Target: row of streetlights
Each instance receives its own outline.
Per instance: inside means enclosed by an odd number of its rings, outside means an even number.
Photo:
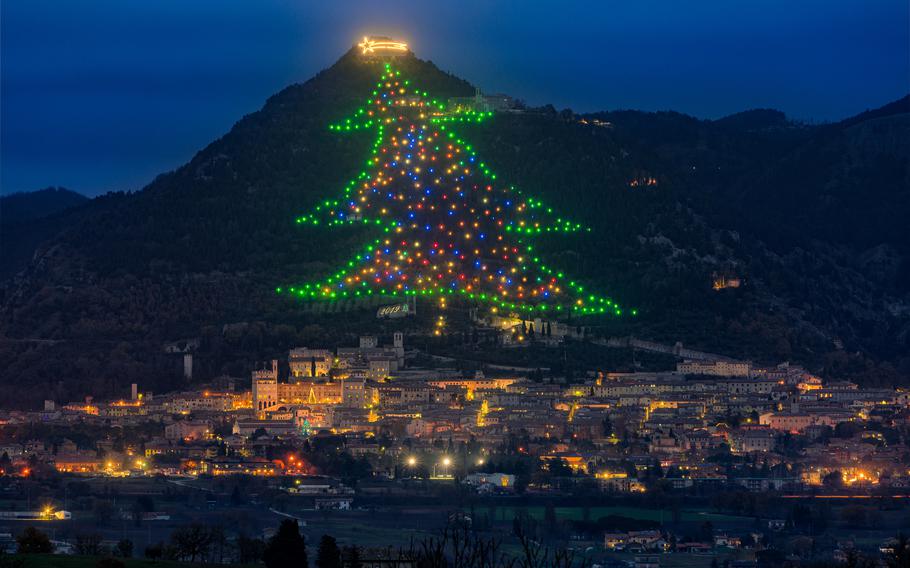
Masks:
[[[433,464],[433,473],[432,477],[437,477],[437,467],[442,465],[443,473],[441,477],[452,477],[449,473],[449,468],[453,462],[451,457],[447,456],[443,456],[439,462]],[[419,462],[416,456],[408,456],[405,463],[411,469],[416,468]],[[485,462],[483,458],[478,458],[475,463],[478,467],[483,465]]]
[[[445,456],[438,462],[433,464],[433,470],[431,478],[443,477],[448,478],[452,476],[449,473],[449,468],[452,464],[452,460],[449,456]],[[414,456],[409,456],[406,461],[407,466],[412,470],[418,466],[418,459]],[[437,468],[442,465],[443,471],[442,476],[438,475]]]

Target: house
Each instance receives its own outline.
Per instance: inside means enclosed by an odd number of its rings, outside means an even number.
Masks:
[[[799,482],[794,478],[737,478],[731,482],[743,487],[752,492],[779,491],[787,487],[797,486]]]
[[[345,497],[342,496],[338,497],[315,498],[315,510],[342,510],[346,511],[350,510],[353,499],[352,497]]]
[[[465,476],[463,484],[478,486],[487,485],[491,485],[496,488],[500,489],[513,488],[515,483],[515,476],[510,474],[498,473],[476,473]]]
[[[211,422],[207,421],[193,421],[185,420],[175,422],[165,427],[165,438],[168,440],[177,440],[182,439],[186,441],[206,439],[211,437],[213,431]]]
[[[752,376],[753,372],[751,363],[746,362],[721,360],[704,362],[700,361],[687,360],[677,364],[677,372],[689,375],[704,375],[724,377],[748,377]]]
[[[627,533],[627,539],[626,548],[630,550],[647,551],[665,550],[667,544],[658,530],[647,530],[645,531],[631,531]]]
[[[712,547],[709,543],[695,542],[683,542],[681,543],[677,543],[676,548],[676,552],[691,553],[700,553],[702,554],[710,552]]]
[[[611,551],[621,551],[625,549],[627,539],[627,535],[624,533],[606,533],[604,536],[604,549]]]
[[[297,430],[295,423],[291,420],[238,420],[233,427],[233,434],[247,437],[261,429],[269,436],[289,436],[295,434]]]
[[[722,533],[720,534],[714,535],[714,546],[719,547],[740,548],[742,544],[740,537],[730,536]]]
[[[223,458],[216,458],[203,460],[202,465],[203,472],[216,476],[237,474],[261,476],[273,476],[279,473],[278,468],[276,464],[262,458],[251,458],[242,460],[234,458]]]
[[[732,449],[734,453],[741,454],[756,452],[768,452],[773,450],[775,446],[777,433],[768,428],[746,428],[735,431],[732,436]]]
[[[66,455],[58,454],[54,459],[54,465],[56,470],[60,472],[73,473],[93,473],[102,470],[103,461],[93,455],[75,453]]]
[[[620,473],[622,474],[602,475],[598,474],[597,478],[600,490],[606,492],[618,492],[622,493],[631,492],[633,483],[638,483],[637,480],[628,477],[625,473]]]

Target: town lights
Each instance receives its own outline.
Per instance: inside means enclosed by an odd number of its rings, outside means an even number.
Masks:
[[[449,472],[449,468],[452,464],[452,459],[448,456],[443,456],[439,461],[434,464],[433,469],[433,474],[431,479],[451,479],[451,476]],[[437,471],[440,466],[442,467],[442,472]]]
[[[439,336],[441,335],[444,328],[446,324],[444,316],[440,315],[437,319],[435,326],[434,335]]]
[[[407,460],[407,465],[411,467],[412,467],[416,466],[417,462],[416,458],[414,456],[410,456]]]
[[[484,465],[485,461],[483,458],[479,458],[476,463],[477,463],[477,466],[481,466]]]

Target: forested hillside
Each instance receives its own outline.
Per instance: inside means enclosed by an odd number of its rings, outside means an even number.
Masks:
[[[458,128],[500,178],[591,227],[589,232],[541,242],[541,253],[594,288],[640,310],[638,319],[591,323],[602,332],[674,341],[763,361],[795,360],[826,374],[874,384],[910,382],[910,237],[906,221],[910,208],[908,101],[904,100],[838,124],[810,126],[793,123],[777,111],[752,111],[711,122],[673,113],[609,112],[586,116],[544,108],[499,114],[486,123]],[[326,342],[358,328],[356,315],[314,316],[272,290],[276,286],[326,275],[365,238],[363,227],[326,231],[295,225],[294,218],[321,200],[335,196],[357,172],[373,141],[368,134],[337,134],[326,127],[360,105],[379,70],[350,53],[310,80],[283,90],[176,171],[161,175],[140,193],[107,195],[54,215],[54,227],[26,260],[3,264],[10,274],[1,287],[0,398],[6,385],[31,383],[38,397],[100,396],[137,381],[158,392],[178,384],[175,362],[162,353],[164,342],[190,337],[203,338],[197,358],[200,377],[245,373],[256,358],[298,344]],[[399,63],[404,76],[440,99],[473,94],[472,85],[411,56]],[[718,277],[740,278],[742,287],[715,291],[711,283]],[[3,246],[29,246],[11,234]]]
[[[67,189],[51,187],[37,191],[25,193],[17,193],[0,197],[0,279],[13,275],[19,270],[28,265],[36,248],[43,242],[55,234],[58,227],[56,217],[60,213],[84,204],[89,201],[85,196]]]

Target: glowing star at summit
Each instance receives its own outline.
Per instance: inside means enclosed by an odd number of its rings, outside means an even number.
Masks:
[[[358,46],[361,50],[363,55],[400,55],[408,52],[408,44],[388,37],[380,36],[365,36]]]

